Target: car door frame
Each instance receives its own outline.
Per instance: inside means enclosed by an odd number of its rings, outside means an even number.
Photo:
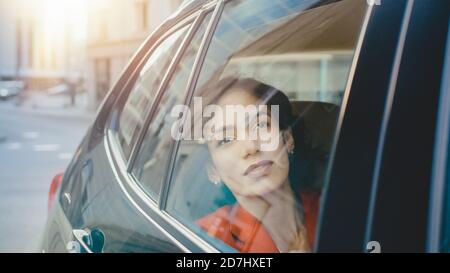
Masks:
[[[392,80],[397,76],[398,70],[395,62],[400,58],[410,14],[411,4],[409,0],[384,1],[379,5],[372,6],[372,13],[368,20],[366,34],[362,36],[357,50],[358,54],[353,65],[344,97],[332,152],[330,166],[326,181],[326,185],[321,202],[317,238],[315,248],[316,252],[364,252],[368,250],[365,241],[373,179],[375,172],[376,155],[380,142],[380,135],[386,104]]]
[[[379,149],[377,155],[376,174],[373,180],[372,195],[366,234],[366,242],[376,240],[380,243],[381,251],[390,252],[438,252],[439,248],[444,182],[445,177],[447,149],[444,149],[448,140],[448,113],[450,104],[446,105],[445,101],[449,102],[448,91],[448,77],[445,73],[445,60],[448,53],[448,9],[442,8],[446,3],[440,0],[430,2],[414,0],[411,6],[411,19],[409,23],[401,56],[398,60],[399,73],[394,79],[385,111]],[[417,144],[412,154],[404,154],[413,144]]]

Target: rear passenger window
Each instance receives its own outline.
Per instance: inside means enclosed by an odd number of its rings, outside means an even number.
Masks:
[[[185,51],[176,68],[174,73],[171,77],[166,90],[160,101],[156,107],[155,113],[146,132],[135,161],[132,168],[132,174],[138,183],[142,188],[153,200],[157,201],[159,197],[162,182],[164,178],[169,157],[169,151],[171,140],[171,127],[175,119],[168,114],[175,105],[183,104],[186,97],[187,85],[188,79],[193,67],[194,61],[196,56],[207,25],[210,20],[211,15],[209,13],[205,18]]]
[[[126,101],[118,119],[117,138],[121,147],[124,156],[127,160],[135,143],[143,124],[146,116],[156,96],[158,90],[163,78],[181,43],[190,26],[186,25],[168,36],[154,49],[143,68],[139,73],[139,76],[134,85]]]
[[[179,115],[175,138],[179,140],[177,154],[165,208],[169,214],[220,250],[246,252],[311,252],[314,246],[319,207],[340,107],[349,72],[367,8],[367,1],[355,0],[331,1],[307,0],[236,0],[226,4],[205,58],[192,101]]]

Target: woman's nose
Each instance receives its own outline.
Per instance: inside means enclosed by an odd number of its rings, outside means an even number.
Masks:
[[[259,151],[259,148],[258,141],[254,140],[242,140],[241,144],[242,146],[242,157],[245,158],[246,158],[255,154]]]

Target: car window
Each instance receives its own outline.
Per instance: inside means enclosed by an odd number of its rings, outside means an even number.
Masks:
[[[152,119],[146,132],[132,168],[132,174],[138,183],[149,196],[156,201],[159,197],[162,181],[164,177],[169,156],[169,146],[171,141],[170,130],[174,119],[168,114],[174,105],[183,104],[186,95],[188,78],[193,67],[194,61],[211,15],[209,13],[205,18],[188,46],[182,56],[169,82],[165,92],[156,108],[155,115]]]
[[[118,141],[122,149],[123,154],[127,160],[129,156],[142,127],[146,116],[156,96],[158,90],[163,78],[181,43],[189,28],[189,24],[182,27],[164,39],[153,51],[140,72],[138,77],[132,88],[120,114],[116,128]]]
[[[175,136],[179,144],[165,209],[172,216],[219,249],[225,251],[254,252],[310,252],[314,244],[319,207],[340,107],[367,7],[366,1],[354,0],[332,1],[302,0],[249,0],[228,2],[219,21],[204,61],[190,105],[180,112]]]

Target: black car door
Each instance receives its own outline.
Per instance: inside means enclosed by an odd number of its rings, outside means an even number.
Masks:
[[[343,103],[345,112],[341,115],[336,134],[337,138],[332,156],[333,162],[328,174],[327,185],[322,206],[319,224],[318,241],[316,246],[317,252],[364,252],[368,250],[365,239],[365,235],[376,160],[377,151],[380,144],[380,133],[392,80],[396,78],[397,72],[395,64],[401,54],[398,49],[404,44],[405,26],[409,24],[409,17],[411,1],[402,0],[400,1],[382,1],[381,5],[374,5],[367,23],[365,36],[359,45],[359,57],[356,61],[348,94]]]
[[[348,116],[344,117],[338,142],[335,152],[335,160],[330,175],[328,192],[322,216],[318,250],[326,252],[413,252],[438,251],[439,226],[436,221],[441,219],[441,209],[436,208],[436,201],[442,206],[443,187],[433,186],[436,182],[434,172],[436,152],[440,150],[440,143],[436,142],[437,114],[439,109],[443,78],[443,70],[448,29],[449,10],[447,1],[386,1],[375,7],[363,45],[347,107]],[[432,188],[435,195],[429,195]]]
[[[392,82],[385,109],[379,147],[376,158],[376,168],[373,181],[366,240],[379,242],[383,252],[412,252],[439,251],[440,224],[435,221],[440,217],[444,189],[443,180],[445,168],[445,158],[439,155],[448,153],[443,144],[446,140],[438,141],[449,132],[439,129],[444,121],[439,116],[444,114],[449,105],[445,98],[445,79],[449,76],[444,73],[444,68],[448,45],[448,24],[450,8],[447,1],[410,1],[408,11],[410,18],[404,38],[404,44],[401,48],[401,55],[397,58],[398,72],[396,78]]]

